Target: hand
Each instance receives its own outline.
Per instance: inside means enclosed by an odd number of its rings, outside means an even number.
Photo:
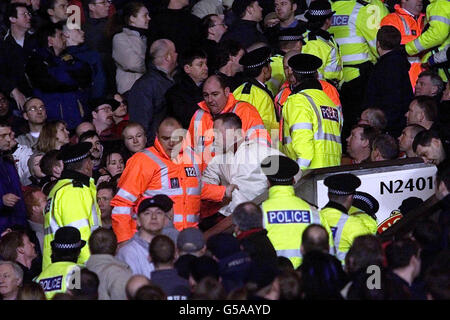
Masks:
[[[226,189],[224,198],[226,198],[231,199],[232,197],[232,193],[235,189],[239,190],[239,187],[238,186],[234,184],[231,184],[227,186]]]
[[[26,98],[22,92],[21,92],[16,88],[14,88],[11,92],[11,94],[17,105],[20,111],[24,110],[23,109],[23,107],[26,101]]]
[[[13,231],[11,230],[13,229],[7,228],[0,236],[1,237],[2,237],[7,234]]]
[[[2,200],[4,205],[8,207],[12,207],[17,203],[20,198],[17,195],[10,193],[3,195]]]
[[[98,179],[96,186],[98,186],[100,183],[105,182],[109,182],[111,178],[109,175],[102,175],[104,176],[100,176]]]

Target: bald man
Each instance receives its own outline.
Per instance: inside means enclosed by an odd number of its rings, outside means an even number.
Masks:
[[[134,300],[136,292],[142,287],[146,285],[150,285],[151,281],[146,277],[142,275],[133,275],[128,281],[125,288],[126,294],[128,300]]]
[[[303,256],[307,253],[313,251],[320,251],[325,253],[329,253],[329,235],[327,231],[323,226],[316,224],[310,224],[304,231],[302,235],[302,239],[300,251]]]
[[[139,79],[134,84],[128,93],[128,106],[130,121],[138,122],[142,125],[145,131],[149,145],[153,145],[155,138],[157,126],[166,115],[165,103],[166,103],[165,95],[168,89],[173,86],[174,82],[172,76],[172,74],[177,64],[177,53],[174,45],[172,41],[165,39],[161,39],[155,41],[150,47],[150,62],[146,73]]]

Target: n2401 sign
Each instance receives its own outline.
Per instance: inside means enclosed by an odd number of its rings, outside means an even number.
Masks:
[[[402,193],[407,190],[411,192],[415,191],[413,190],[422,191],[426,189],[433,190],[433,176],[426,177],[428,178],[420,177],[415,179],[411,178],[406,181],[402,180],[392,180],[386,183],[382,181],[380,183],[380,194],[382,195],[386,193]]]

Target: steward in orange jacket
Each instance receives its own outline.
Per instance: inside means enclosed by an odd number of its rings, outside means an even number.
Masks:
[[[402,6],[398,4],[394,5],[395,12],[389,14],[383,18],[380,24],[380,27],[386,25],[391,25],[400,31],[402,37],[401,42],[402,45],[407,43],[413,41],[421,35],[425,24],[425,14],[421,12],[422,8],[422,3],[414,2],[418,5],[412,8],[407,8],[406,5],[410,5],[408,1],[402,2]],[[411,64],[409,74],[412,87],[414,88],[418,78],[418,75],[424,70],[421,65],[421,56],[408,56],[408,60]]]
[[[159,194],[164,194],[170,197],[174,202],[174,226],[180,231],[185,228],[198,226],[201,197],[211,201],[221,202],[224,198],[226,187],[222,186],[203,184],[201,178],[202,169],[196,156],[192,149],[184,142],[181,131],[186,132],[174,118],[167,118],[161,124],[158,129],[157,137],[153,146],[135,154],[128,160],[124,171],[118,183],[118,192],[111,202],[112,208],[112,226],[119,243],[128,240],[136,233],[136,206],[140,201],[142,197],[149,197]]]
[[[236,100],[233,95],[220,77],[216,75],[211,75],[205,82],[203,88],[203,96],[206,99],[198,104],[200,108],[193,116],[189,127],[190,142],[197,155],[202,158],[202,164],[208,164],[214,155],[214,150],[212,150],[212,145],[214,138],[213,126],[214,122],[214,116],[219,114],[231,112],[239,116],[242,122],[242,128],[245,134],[248,139],[256,139],[270,146],[271,142],[270,137],[256,108],[250,104],[246,102]]]

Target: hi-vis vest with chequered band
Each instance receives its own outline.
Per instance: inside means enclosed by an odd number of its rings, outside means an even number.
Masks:
[[[41,273],[34,281],[38,283],[43,289],[46,296],[47,300],[51,300],[56,293],[65,293],[72,285],[75,286],[80,283],[80,279],[76,279],[73,277],[80,277],[80,266],[72,262],[64,261],[56,262],[51,264],[44,270]]]
[[[334,254],[334,247],[330,229],[325,220],[321,219],[318,211],[296,195],[293,186],[272,186],[269,190],[268,199],[262,203],[263,217],[264,228],[268,231],[268,236],[276,251],[278,256],[283,256],[290,259],[295,269],[302,263],[302,255],[300,250],[303,231],[311,224],[322,224],[329,233],[330,245],[330,253]]]
[[[56,232],[60,227],[67,226],[71,226],[77,228],[80,232],[82,240],[88,242],[90,236],[93,231],[101,226],[101,213],[96,198],[97,193],[94,179],[90,178],[90,185],[88,186],[72,179],[62,179],[57,182],[50,192],[44,214],[44,232],[43,259],[42,270],[51,264],[51,241],[53,241]],[[82,265],[89,259],[90,253],[89,248],[86,244],[82,249],[78,260],[78,264]]]

